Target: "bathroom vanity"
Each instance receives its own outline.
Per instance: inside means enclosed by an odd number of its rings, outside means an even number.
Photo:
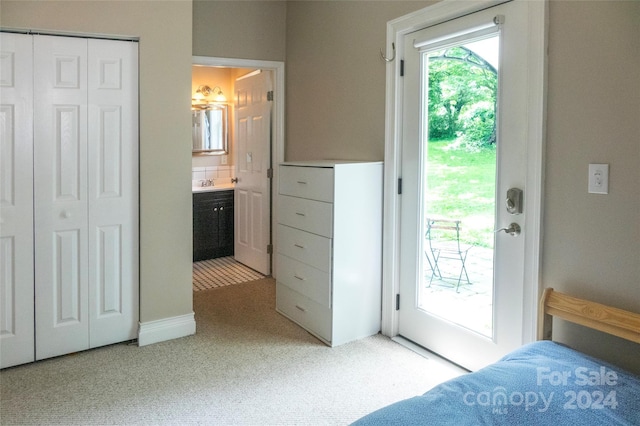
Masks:
[[[193,261],[197,261],[234,255],[234,192],[232,187],[211,187],[194,188],[192,193],[193,201]]]

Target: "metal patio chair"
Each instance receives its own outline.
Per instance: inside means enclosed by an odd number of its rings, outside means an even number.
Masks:
[[[459,288],[463,275],[464,275],[468,284],[471,284],[466,268],[466,262],[468,251],[474,246],[470,244],[460,243],[461,220],[441,219],[427,218],[427,225],[426,238],[428,242],[431,258],[427,255],[428,260],[432,270],[431,278],[429,282],[429,288],[435,276],[442,280],[445,278],[456,279],[456,277],[443,277],[440,268],[440,263],[442,259],[450,259],[461,263],[460,271],[457,279],[456,292],[459,292]]]

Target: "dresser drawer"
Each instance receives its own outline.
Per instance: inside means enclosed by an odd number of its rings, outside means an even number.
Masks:
[[[331,311],[327,308],[296,292],[278,281],[276,287],[276,306],[277,310],[312,333],[329,342],[331,341]]]
[[[332,168],[305,167],[295,166],[280,166],[279,181],[279,190],[280,194],[327,202],[333,202],[333,192],[334,174]]]
[[[278,281],[282,282],[292,289],[328,308],[331,308],[331,278],[330,274],[278,253],[277,260]]]
[[[331,239],[313,234],[293,228],[279,224],[277,236],[277,249],[279,253],[326,272],[330,272],[331,264]]]
[[[292,227],[327,237],[332,237],[332,224],[333,204],[329,203],[282,195],[278,195],[278,219],[279,223]]]

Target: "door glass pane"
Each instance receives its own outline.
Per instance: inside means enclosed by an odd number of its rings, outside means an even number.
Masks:
[[[494,243],[496,168],[496,132],[499,35],[425,52],[422,61],[424,100],[422,177],[421,205],[423,221],[421,258],[422,262],[418,299],[419,308],[430,314],[489,337],[493,337]]]

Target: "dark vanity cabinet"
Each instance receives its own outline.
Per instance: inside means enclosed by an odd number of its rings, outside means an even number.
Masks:
[[[193,261],[197,261],[233,255],[234,251],[234,193],[232,189],[223,191],[201,192],[193,192]]]

